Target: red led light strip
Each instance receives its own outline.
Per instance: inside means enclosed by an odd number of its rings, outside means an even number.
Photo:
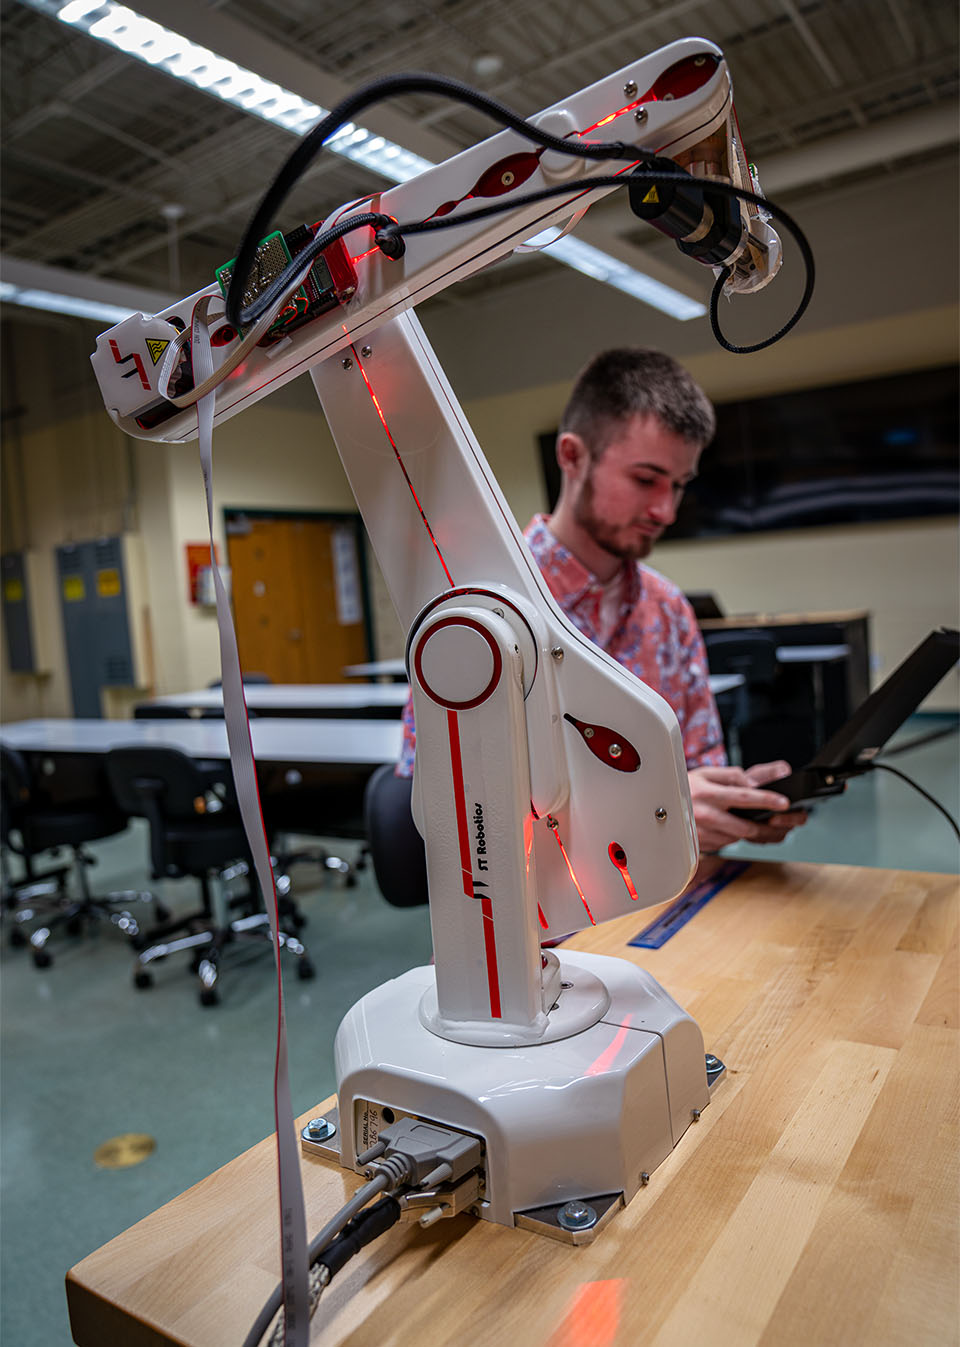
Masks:
[[[436,539],[415,491],[376,395],[370,383],[355,347],[351,347],[365,384],[376,411],[422,520],[450,586],[454,587],[454,582],[443,557]]]
[[[548,816],[547,825],[554,834],[572,881],[582,902],[592,925],[597,925],[573,869],[565,848],[559,835],[558,825],[555,819]]]
[[[456,711],[447,710],[447,724],[450,747],[463,891],[467,898],[476,899],[471,863],[469,830],[467,820],[458,720]],[[490,897],[479,897],[481,912],[491,1018],[498,1019],[502,1017],[494,923],[492,904]]]

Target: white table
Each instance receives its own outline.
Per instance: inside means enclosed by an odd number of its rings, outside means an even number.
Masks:
[[[776,657],[779,663],[809,663],[817,665],[834,662],[849,657],[851,647],[847,644],[822,644],[820,645],[799,645],[777,646]]]
[[[102,754],[116,747],[156,745],[177,748],[195,758],[207,760],[227,760],[229,755],[225,722],[218,719],[197,720],[182,719],[117,721],[93,719],[40,719],[18,722],[0,727],[0,742],[21,752],[59,754]],[[255,758],[262,763],[302,763],[373,766],[397,760],[401,748],[402,726],[398,720],[327,719],[260,719],[249,722]]]
[[[409,694],[406,684],[377,685],[331,684],[291,684],[261,685],[245,685],[244,692],[248,710],[267,717],[303,717],[398,718]],[[175,717],[215,718],[223,715],[223,694],[221,688],[208,688],[160,696],[136,705],[135,716],[138,720]]]
[[[379,678],[407,682],[407,673],[404,658],[393,658],[384,660],[360,663],[344,667],[343,671],[344,675],[350,677]]]
[[[343,671],[346,676],[357,677],[387,677],[406,680],[406,669],[403,659],[396,659],[346,666]],[[709,679],[710,690],[715,696],[743,685],[744,679],[741,674],[710,674]],[[404,687],[405,701],[408,688]],[[383,688],[388,692],[393,689]]]

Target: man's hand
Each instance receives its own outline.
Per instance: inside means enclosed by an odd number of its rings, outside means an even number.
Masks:
[[[742,840],[758,843],[779,843],[792,828],[804,824],[807,816],[804,810],[790,809],[790,800],[774,791],[763,790],[763,786],[789,774],[792,770],[787,762],[756,764],[747,769],[736,767],[705,767],[690,769],[688,776],[701,852],[714,852],[727,845]],[[740,818],[728,812],[734,808],[773,810],[776,815],[763,822]]]

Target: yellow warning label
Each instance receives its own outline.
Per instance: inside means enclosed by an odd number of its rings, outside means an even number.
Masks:
[[[23,601],[24,597],[24,587],[22,581],[18,578],[12,578],[5,581],[3,590],[4,598],[7,602],[16,602]]]
[[[97,593],[99,597],[113,597],[121,593],[120,571],[114,567],[97,570]]]
[[[657,189],[654,183],[642,199],[642,204],[659,204],[660,200]]]
[[[146,345],[154,366],[158,363],[164,352],[170,343],[167,339],[146,339]]]
[[[82,575],[76,574],[63,577],[62,590],[64,600],[69,602],[85,600],[85,587]]]

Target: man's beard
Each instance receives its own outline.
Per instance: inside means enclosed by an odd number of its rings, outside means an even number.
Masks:
[[[593,473],[592,468],[574,505],[574,520],[587,533],[595,543],[617,559],[627,562],[645,559],[652,551],[654,539],[646,535],[638,535],[629,542],[625,536],[627,530],[621,526],[611,525],[596,513],[594,502]]]

